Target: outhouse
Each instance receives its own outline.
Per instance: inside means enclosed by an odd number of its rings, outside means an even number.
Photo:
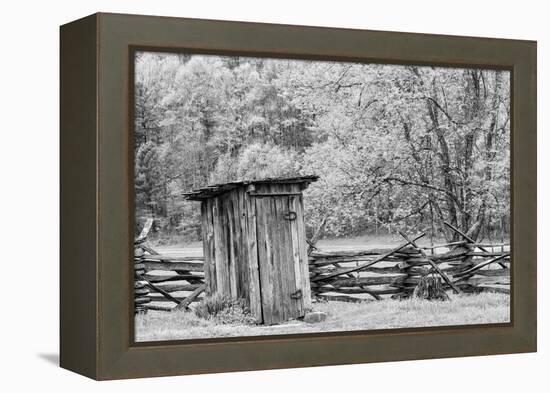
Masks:
[[[213,185],[185,194],[187,199],[201,202],[201,212],[205,278],[207,295],[222,294],[235,299],[243,299],[258,322],[269,325],[300,317],[311,307],[311,301],[302,191],[312,182],[318,180],[317,176],[297,177],[244,181]]]

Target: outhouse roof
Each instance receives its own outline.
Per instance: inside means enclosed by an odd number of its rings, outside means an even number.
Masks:
[[[315,175],[308,175],[310,176],[305,176],[281,178],[268,178],[256,180],[249,180],[237,181],[220,184],[213,184],[182,195],[189,200],[198,200],[198,201],[216,196],[237,188],[254,184],[284,184],[309,183],[317,181],[319,177]]]

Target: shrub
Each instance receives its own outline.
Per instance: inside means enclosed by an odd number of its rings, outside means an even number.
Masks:
[[[255,324],[255,320],[252,316],[247,308],[240,306],[235,306],[235,305],[230,308],[225,309],[218,313],[214,319],[221,324],[251,325]]]
[[[224,324],[255,324],[255,320],[252,316],[243,299],[232,299],[227,296],[216,294],[215,295],[206,297],[198,303],[194,310],[196,316],[203,319],[212,320],[217,323]]]

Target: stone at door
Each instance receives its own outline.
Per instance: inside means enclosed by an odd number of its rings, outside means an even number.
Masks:
[[[327,319],[327,314],[323,312],[319,311],[315,312],[311,312],[305,314],[303,321],[307,323],[318,323],[323,321]]]

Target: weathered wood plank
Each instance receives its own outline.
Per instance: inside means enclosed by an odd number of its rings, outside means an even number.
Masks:
[[[351,294],[367,294],[369,295],[374,294],[379,295],[396,294],[401,292],[401,289],[393,287],[387,286],[389,287],[375,288],[370,288],[366,289],[358,287],[349,287],[339,288],[323,287],[315,288],[316,292],[323,293],[332,292],[336,293]]]
[[[146,274],[141,278],[144,280],[155,283],[156,282],[161,282],[172,281],[203,280],[205,277],[195,274],[188,274],[166,275],[160,275]]]
[[[231,291],[229,279],[229,270],[227,252],[227,219],[220,196],[213,199],[213,214],[214,232],[215,254],[217,292],[224,295],[231,296]]]
[[[285,253],[287,246],[284,242],[284,227],[282,217],[285,212],[282,207],[282,196],[271,197],[272,207],[275,213],[272,217],[273,227],[272,225],[275,248],[274,264],[277,270],[280,293],[278,298],[281,315],[281,321],[289,320],[291,313],[291,300],[289,295],[288,300],[286,295],[290,293],[288,283],[289,279],[286,268],[289,261],[285,261]],[[276,185],[271,185],[271,190],[275,191],[280,188]]]
[[[297,229],[299,249],[300,253],[301,281],[301,288],[303,296],[303,307],[304,311],[311,309],[312,305],[310,280],[309,277],[309,270],[307,248],[305,221],[303,219],[297,221]],[[305,217],[305,211],[303,203],[303,196],[299,196],[296,202],[297,212],[299,217]]]
[[[397,282],[402,282],[409,275],[405,274],[399,275],[383,275],[379,276],[350,278],[348,277],[339,277],[330,282],[335,288],[342,287],[352,287],[374,285],[378,285],[393,284]]]
[[[204,263],[204,257],[202,256],[183,257],[175,256],[160,254],[148,255],[150,254],[144,254],[140,256],[135,256],[134,260],[139,261],[162,262],[185,262],[201,264]]]
[[[176,262],[157,262],[145,260],[139,263],[139,266],[147,271],[151,271],[155,270],[160,271],[178,271],[176,270],[199,272],[204,272],[204,264],[202,263]]]
[[[304,307],[304,296],[305,288],[303,288],[302,279],[301,253],[299,240],[297,220],[293,220],[289,222],[290,230],[290,240],[292,248],[292,262],[294,274],[294,282],[296,290],[300,290],[302,293],[302,297],[296,300],[299,316],[303,316],[305,312]],[[288,209],[291,211],[298,211],[297,204],[297,198],[294,196],[290,196],[288,202]],[[302,216],[298,216],[298,221]],[[309,283],[309,276],[308,281]]]
[[[271,240],[268,234],[267,212],[269,205],[269,199],[263,198],[254,198],[256,211],[257,227],[257,236],[258,262],[260,279],[262,311],[264,324],[269,325],[273,323],[273,296],[274,292],[272,278],[273,273],[271,268],[272,262]]]
[[[206,291],[207,295],[211,293],[211,283],[212,279],[210,267],[212,263],[212,256],[209,249],[209,243],[210,239],[213,235],[209,226],[208,219],[208,210],[207,201],[203,200],[201,203],[201,232],[203,251],[204,259],[204,263],[203,270],[205,275]]]
[[[278,219],[281,223],[283,229],[282,236],[282,261],[284,265],[284,271],[287,276],[282,278],[286,283],[284,297],[285,303],[289,305],[289,311],[287,317],[293,319],[303,315],[302,308],[302,293],[299,281],[300,277],[300,273],[298,268],[298,277],[296,273],[294,253],[294,248],[291,230],[292,223],[299,219],[297,215],[295,220],[289,220],[285,218],[291,212],[297,213],[290,204],[290,196],[278,198],[280,207],[281,215]],[[292,190],[289,186],[285,186],[287,190]]]
[[[429,264],[430,261],[429,261],[427,257],[421,256],[419,257],[415,257],[409,258],[405,261],[408,263],[412,265],[415,264]]]
[[[313,251],[309,256],[310,258],[317,259],[339,257],[347,257],[370,256],[377,256],[385,254],[391,251],[391,248],[381,248],[377,249],[371,249],[355,251]]]
[[[460,247],[459,245],[459,247],[448,252],[441,254],[435,254],[430,256],[430,258],[433,262],[449,260],[457,260],[466,257],[469,250],[467,247]]]
[[[213,207],[213,199],[208,199],[210,200],[206,200],[207,212],[207,220],[208,230],[207,245],[209,261],[209,277],[210,281],[208,286],[210,290],[210,293],[215,293],[217,290],[217,276],[216,269],[215,238],[214,228]],[[208,294],[208,289],[206,291]]]
[[[139,305],[148,303],[152,301],[152,299],[148,296],[144,297],[139,297],[134,299],[134,304]]]
[[[285,282],[282,271],[282,259],[280,254],[282,247],[280,235],[281,235],[280,220],[276,215],[284,213],[277,211],[277,198],[267,198],[269,209],[267,214],[268,230],[268,235],[271,239],[271,246],[272,253],[271,266],[273,274],[271,278],[273,281],[274,294],[273,292],[273,323],[278,323],[285,320],[285,304],[283,300],[283,282]],[[270,186],[270,193],[272,190]]]
[[[495,277],[510,277],[510,269],[482,269],[475,271],[474,275],[478,276]]]
[[[142,307],[145,308],[145,309],[155,311],[164,311],[169,312],[173,310],[173,308],[164,306],[153,305],[148,304]]]
[[[471,243],[470,245],[473,247],[479,248],[483,247],[492,248],[497,248],[510,247],[510,244],[508,243],[497,243],[493,244],[489,243]]]
[[[172,311],[173,307],[159,306],[158,306],[155,304],[148,304],[143,306],[142,307],[143,309],[154,311],[165,311],[169,312]]]
[[[400,273],[408,269],[412,269],[412,267],[400,267],[398,264],[393,266],[381,267],[369,267],[362,270],[362,272],[369,272],[381,274],[396,273]],[[323,273],[327,274],[339,269],[343,269],[344,267],[335,268],[333,264],[329,267],[323,267],[319,268],[311,265],[309,267],[310,275],[323,274]],[[416,269],[424,269],[422,268],[415,268]]]
[[[142,295],[146,295],[150,293],[150,291],[149,289],[144,287],[145,288],[134,288],[134,296],[137,297],[138,297]]]
[[[242,193],[242,189],[238,189],[231,192],[230,196],[231,196],[233,212],[234,225],[233,244],[234,261],[236,273],[236,283],[237,297],[245,300],[248,306],[249,299],[248,295],[247,260],[243,257],[247,247],[243,242],[243,229],[242,225],[243,221],[243,216],[242,203],[240,199],[240,194]]]
[[[167,292],[172,292],[189,291],[193,291],[198,288],[202,284],[180,284],[182,283],[174,284],[169,283],[167,284],[158,284],[157,287]]]
[[[243,202],[246,209],[246,232],[245,230],[246,238],[248,269],[248,280],[249,298],[251,314],[253,315],[258,323],[262,323],[263,319],[262,308],[262,302],[260,290],[260,276],[258,258],[258,248],[260,247],[257,236],[257,216],[255,199],[249,197],[247,193],[243,193]]]
[[[139,289],[143,288],[147,286],[147,282],[145,281],[134,281],[134,289]]]
[[[459,246],[463,245],[467,243],[466,241],[455,241],[457,242],[453,242],[442,244],[431,246],[425,246],[421,247],[422,249],[427,250],[434,250],[440,248],[447,248],[455,246]]]
[[[355,297],[340,295],[342,296],[336,295],[326,295],[320,294],[316,296],[319,299],[330,301],[337,301],[346,302],[357,303],[361,303],[366,301],[366,299],[356,298]]]
[[[295,259],[294,250],[294,246],[292,228],[293,223],[300,219],[291,203],[291,199],[296,196],[290,196],[282,199],[283,209],[287,212],[296,212],[296,220],[288,220],[283,217],[285,226],[285,250],[287,269],[291,278],[288,283],[290,292],[288,296],[290,297],[293,310],[292,318],[296,318],[304,315],[303,308],[303,292],[301,288],[299,262],[299,253],[298,255],[298,259]],[[291,186],[289,189],[294,192]],[[298,266],[296,266],[296,262],[298,262]]]
[[[140,244],[139,247],[150,254],[151,255],[159,255],[159,253],[154,250],[154,249],[144,244]]]
[[[237,299],[239,295],[238,290],[238,281],[237,266],[235,250],[235,241],[236,243],[235,234],[236,230],[235,225],[235,216],[233,206],[232,192],[231,192],[223,196],[223,204],[227,222],[226,228],[227,254],[227,259],[229,275],[229,279],[230,295],[232,299]]]
[[[178,304],[178,300],[170,294],[163,289],[154,284],[150,282],[148,283],[148,287],[161,294],[164,298],[177,304]]]
[[[171,308],[172,311],[175,311],[177,306],[172,304],[174,303],[173,302],[169,300],[158,294],[151,294],[147,297],[151,299],[151,302],[160,303],[168,303],[172,305]],[[176,296],[175,298],[178,302],[179,303],[187,299],[187,297],[183,296]],[[194,298],[193,301],[189,304],[200,301],[204,298],[201,296]]]
[[[300,314],[299,305],[296,298],[296,293],[297,289],[295,281],[294,262],[292,254],[292,244],[290,230],[290,222],[283,217],[290,211],[288,202],[289,196],[276,197],[275,200],[277,206],[278,214],[276,218],[280,231],[280,242],[281,278],[283,291],[282,296],[284,311],[284,320],[297,318]],[[295,293],[294,297],[290,296]],[[281,189],[280,185],[278,188]]]
[[[374,260],[379,256],[377,255],[375,256],[365,256],[351,257],[347,256],[341,257],[334,257],[318,259],[313,259],[310,257],[308,262],[310,266],[315,267],[319,267],[331,265],[335,263],[352,263],[369,262]],[[406,258],[402,257],[398,258],[393,255],[391,256],[380,261],[380,262],[395,263],[405,260]]]
[[[474,256],[487,257],[491,257],[500,256],[504,254],[508,254],[510,252],[472,252],[474,251],[466,253],[469,256]]]
[[[206,286],[207,285],[203,284],[196,289],[186,298],[179,303],[175,308],[175,310],[183,310],[187,309],[190,304],[197,299],[200,294],[205,290]]]
[[[473,276],[475,277],[464,278],[457,281],[457,284],[468,284],[474,286],[486,285],[490,284],[495,285],[510,285],[510,277],[489,277]]]

